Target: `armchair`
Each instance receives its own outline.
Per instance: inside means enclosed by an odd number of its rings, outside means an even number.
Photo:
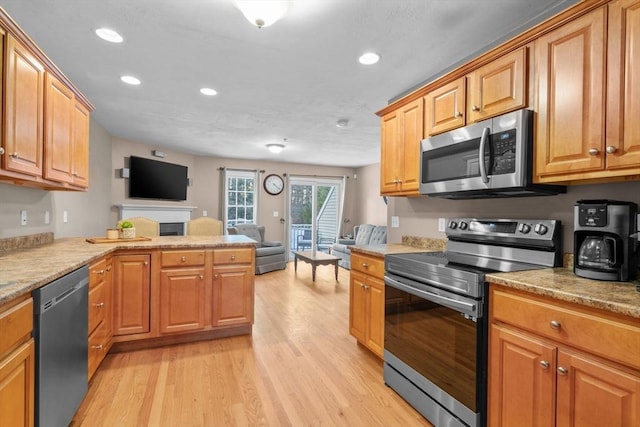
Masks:
[[[354,235],[355,239],[339,239],[337,243],[333,244],[331,248],[331,254],[340,258],[339,265],[346,269],[350,269],[350,260],[351,246],[357,245],[355,246],[382,244],[386,243],[387,230],[386,226],[377,226],[370,224],[363,224],[354,227]]]
[[[255,274],[261,274],[277,270],[281,270],[286,268],[287,261],[284,247],[281,242],[264,240],[265,227],[252,224],[239,224],[234,227],[229,227],[227,230],[230,235],[244,235],[256,241],[256,245]]]

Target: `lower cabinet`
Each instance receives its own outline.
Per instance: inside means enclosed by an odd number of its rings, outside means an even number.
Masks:
[[[34,413],[35,357],[35,343],[31,336],[33,328],[33,302],[31,298],[27,298],[0,306],[0,424],[14,427],[26,427],[34,425]]]
[[[492,286],[490,297],[489,402],[489,423],[492,427],[527,426],[613,426],[628,427],[640,425],[640,323],[599,313],[551,300]]]
[[[385,300],[383,276],[384,272],[384,259],[357,253],[351,252],[350,293],[349,331],[358,341],[380,357],[383,357],[384,339],[384,308]]]
[[[232,326],[253,323],[254,307],[254,259],[253,250],[249,248],[239,249],[222,249],[214,251],[213,280],[213,299],[212,326]]]
[[[151,258],[151,254],[122,254],[114,256],[114,271],[113,284],[114,290],[113,335],[115,336],[150,333]]]
[[[89,333],[88,340],[88,378],[91,379],[98,367],[105,357],[112,345],[113,297],[113,271],[112,258],[108,257],[97,261],[89,266],[89,325],[88,329]]]

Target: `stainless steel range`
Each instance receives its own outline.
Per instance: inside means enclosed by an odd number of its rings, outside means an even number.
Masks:
[[[430,252],[386,255],[385,260],[385,306],[384,381],[437,427],[468,426],[486,426],[487,368],[487,284],[484,279],[486,273],[530,270],[558,266],[562,264],[561,223],[556,220],[522,220],[457,218],[449,220],[446,232],[448,239],[446,252]]]

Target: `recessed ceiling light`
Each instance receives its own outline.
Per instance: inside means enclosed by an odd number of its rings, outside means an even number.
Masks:
[[[215,89],[209,88],[201,88],[200,91],[203,95],[212,96],[217,95],[217,91]]]
[[[95,30],[96,35],[97,35],[102,39],[109,42],[115,43],[119,43],[123,42],[123,38],[120,34],[113,30],[106,28],[100,28]]]
[[[282,144],[267,144],[266,146],[269,150],[271,152],[276,154],[281,152],[284,150],[285,146]]]
[[[122,82],[132,85],[140,85],[141,83],[141,81],[137,78],[133,76],[125,75],[124,75],[120,77],[120,78]]]
[[[348,126],[349,124],[349,120],[347,119],[340,119],[336,122],[336,126],[340,128],[344,128]]]
[[[366,65],[371,65],[376,64],[380,59],[380,55],[376,54],[378,53],[369,52],[360,56],[358,60],[361,64]]]

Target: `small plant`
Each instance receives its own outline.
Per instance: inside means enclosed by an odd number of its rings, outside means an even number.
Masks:
[[[134,224],[130,221],[126,220],[122,220],[117,224],[117,228],[122,229],[134,228]]]

